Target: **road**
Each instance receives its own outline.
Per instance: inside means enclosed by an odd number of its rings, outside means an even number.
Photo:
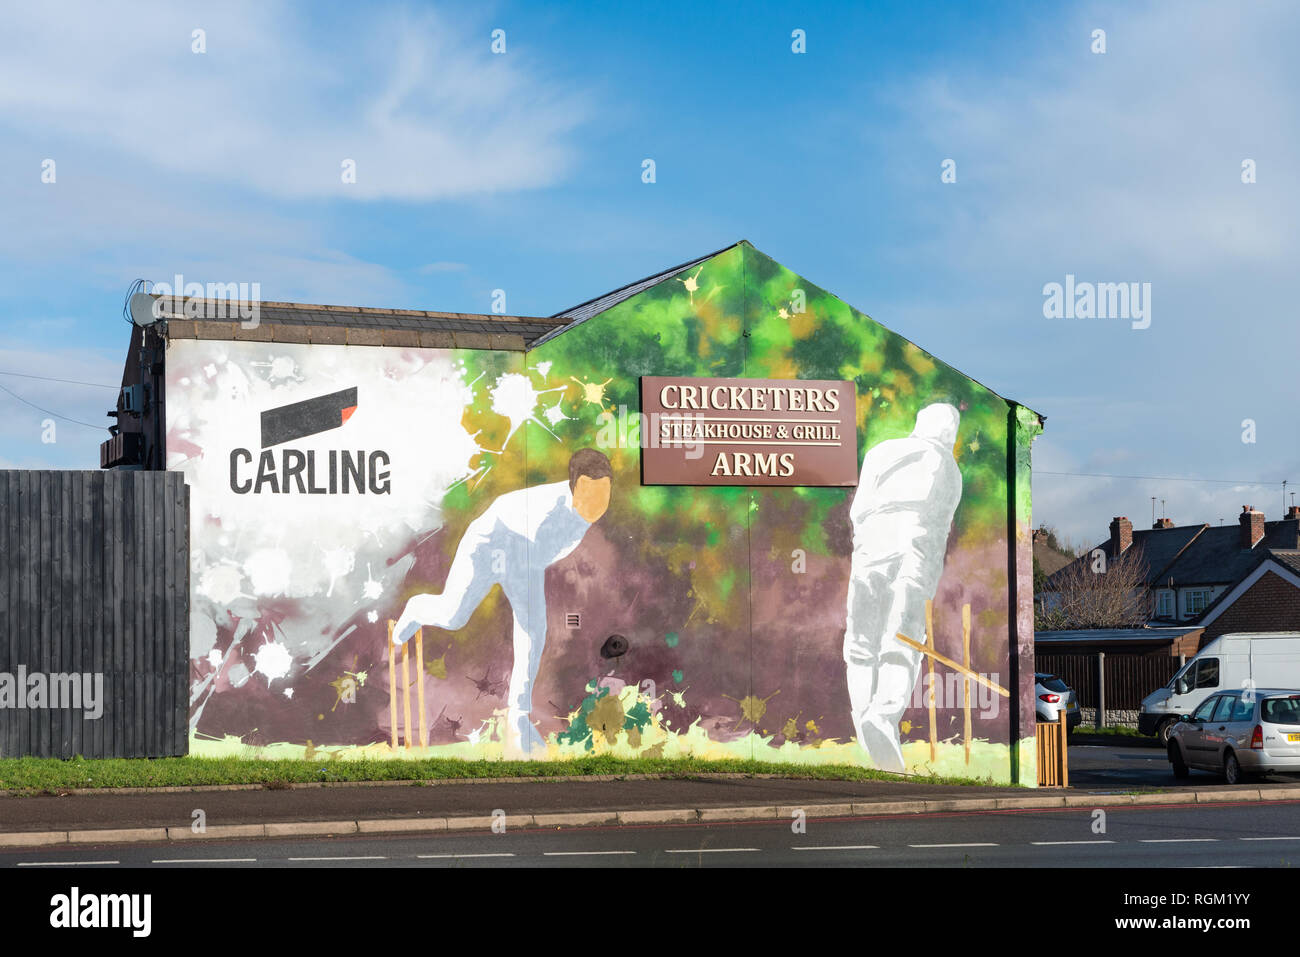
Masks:
[[[1072,745],[1068,749],[1070,785],[1079,789],[1156,787],[1161,788],[1204,787],[1224,783],[1207,772],[1195,772],[1185,781],[1175,781],[1165,751],[1158,747],[1087,745]]]
[[[986,812],[808,820],[805,833],[795,834],[790,823],[742,823],[460,833],[397,836],[100,846],[66,850],[39,849],[0,853],[0,868],[231,867],[674,867],[1071,867],[1094,868],[1155,867],[1285,867],[1300,864],[1300,802],[1251,803],[1124,808]]]

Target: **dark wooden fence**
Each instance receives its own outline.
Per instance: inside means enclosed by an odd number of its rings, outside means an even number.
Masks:
[[[1179,659],[1162,652],[1158,654],[1127,654],[1111,652],[1105,655],[1106,695],[1106,711],[1138,709],[1142,699],[1167,683],[1180,666]],[[1098,656],[1096,652],[1078,654],[1035,654],[1035,670],[1057,675],[1078,694],[1081,707],[1095,708],[1098,703]]]
[[[189,490],[180,473],[133,471],[0,471],[0,734],[0,756],[87,757],[144,757],[185,754],[188,740]],[[102,682],[96,718],[92,709],[95,682]],[[38,697],[42,682],[46,682],[45,699]]]

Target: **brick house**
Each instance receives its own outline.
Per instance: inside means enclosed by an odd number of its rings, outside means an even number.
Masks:
[[[1077,560],[1090,563],[1099,550],[1109,563],[1139,547],[1145,564],[1144,580],[1151,600],[1151,626],[1207,625],[1212,612],[1216,621],[1242,622],[1241,630],[1276,630],[1297,627],[1297,619],[1290,602],[1300,603],[1300,583],[1295,555],[1300,553],[1300,507],[1292,506],[1281,520],[1266,521],[1264,513],[1246,504],[1235,527],[1203,524],[1177,526],[1168,518],[1158,519],[1150,530],[1135,530],[1127,517],[1115,517],[1109,526],[1110,537]],[[1062,571],[1050,574],[1039,600],[1051,602],[1053,582]],[[1235,607],[1248,590],[1258,597],[1239,607]],[[1207,630],[1203,641],[1224,632]]]

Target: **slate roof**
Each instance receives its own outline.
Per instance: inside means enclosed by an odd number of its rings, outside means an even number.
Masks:
[[[552,319],[561,320],[563,325],[544,335],[530,345],[536,345],[565,331],[670,277],[674,276],[740,244],[742,240],[715,251],[646,277],[555,314]]]
[[[262,301],[257,304],[259,324],[274,328],[290,326],[303,328],[342,327],[346,329],[519,335],[526,345],[563,324],[564,320],[551,318],[459,313]],[[221,331],[212,327],[229,322],[238,322],[238,315],[233,315],[227,320],[221,317],[229,314],[220,311],[229,304],[221,300],[196,299],[183,301],[197,303],[202,314],[194,321],[205,323],[213,334]],[[189,321],[183,306],[172,297],[163,296],[162,316],[171,323]],[[228,338],[214,334],[202,338]]]
[[[1156,576],[1151,579],[1154,585],[1172,580],[1176,585],[1207,584],[1234,584],[1251,571],[1259,562],[1264,552],[1274,549],[1295,549],[1300,543],[1300,519],[1285,519],[1266,523],[1263,539],[1251,549],[1241,548],[1241,531],[1237,524],[1204,528],[1193,544]]]
[[[1075,560],[1073,556],[1050,547],[1046,542],[1034,541],[1032,545],[1033,555],[1044,575],[1050,576],[1060,569],[1070,564]]]
[[[1147,567],[1147,582],[1150,587],[1164,587],[1172,580],[1175,587],[1234,584],[1251,571],[1264,553],[1279,550],[1300,550],[1300,519],[1284,519],[1265,523],[1264,538],[1251,549],[1241,548],[1239,523],[1214,527],[1206,524],[1182,526],[1165,529],[1134,530],[1132,548],[1141,547]],[[1078,560],[1086,562],[1091,551],[1100,549],[1112,560],[1110,539],[1106,539]]]
[[[1273,558],[1293,572],[1300,576],[1300,550],[1272,550],[1269,555]]]

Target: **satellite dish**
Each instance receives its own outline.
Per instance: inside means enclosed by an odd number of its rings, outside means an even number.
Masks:
[[[154,309],[159,302],[157,298],[149,294],[141,292],[131,296],[129,303],[130,314],[133,321],[137,326],[146,327],[159,321],[160,315]]]

